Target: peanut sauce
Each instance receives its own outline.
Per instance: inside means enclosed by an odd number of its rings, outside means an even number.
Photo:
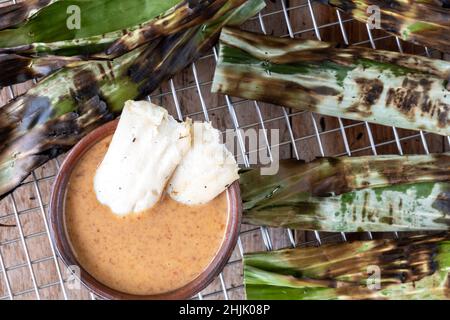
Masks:
[[[189,283],[205,270],[217,253],[223,241],[228,218],[228,203],[226,191],[205,205],[189,206],[179,203],[165,196],[153,208],[137,214],[133,213],[122,217],[116,215],[107,207],[98,202],[93,186],[95,173],[108,148],[111,136],[99,142],[89,149],[74,168],[69,181],[65,203],[66,230],[78,261],[85,270],[104,285],[125,293],[140,295],[148,295],[168,292],[181,287]]]

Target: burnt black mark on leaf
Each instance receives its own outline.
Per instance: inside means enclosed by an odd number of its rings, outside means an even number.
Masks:
[[[25,102],[26,108],[23,109],[23,113],[21,114],[20,127],[19,125],[20,130],[30,130],[31,128],[48,120],[48,118],[52,117],[54,112],[51,107],[51,103],[49,98],[45,96],[35,96],[31,95],[26,97]]]
[[[438,127],[443,128],[447,127],[450,123],[449,116],[449,106],[438,100],[432,100],[430,97],[430,93],[432,85],[431,81],[426,79],[414,80],[405,77],[401,87],[397,88],[390,88],[387,93],[386,102],[386,106],[393,107],[405,115],[411,120],[415,120],[415,115],[417,111],[421,111],[422,115],[436,119]]]
[[[107,62],[107,66],[109,70],[109,73],[112,79],[115,79],[115,75],[113,66],[111,61],[108,60]]]
[[[361,186],[364,188],[366,188],[370,187],[370,182],[366,180],[361,182]]]
[[[34,78],[46,76],[56,70],[60,69],[69,63],[75,61],[80,61],[81,57],[72,57],[68,58],[54,57],[50,58],[44,57],[31,57],[26,55],[10,54],[0,54],[0,87],[21,83]],[[46,66],[42,68],[36,67],[40,65]]]
[[[206,21],[210,20],[221,9],[229,2],[225,0],[186,0],[180,2],[173,10],[171,14],[166,16],[163,14],[158,18],[142,26],[133,33],[124,33],[122,37],[111,45],[105,52],[109,55],[120,55],[138,46],[149,42],[161,37],[168,36],[180,31],[186,30],[190,27],[197,26]],[[232,3],[228,9],[230,10],[245,2],[244,0]],[[137,39],[134,37],[137,32]]]
[[[359,91],[361,98],[361,103],[367,106],[370,106],[377,103],[383,91],[384,86],[382,81],[378,79],[357,78],[355,81],[358,85]]]
[[[91,112],[103,114],[104,113],[109,113],[109,110],[106,101],[101,92],[99,85],[98,80],[95,75],[92,71],[82,69],[74,75],[73,81],[75,89],[71,91],[71,97],[75,100],[77,108],[73,111],[79,115]],[[92,110],[88,109],[92,107]]]
[[[329,166],[336,167],[342,164],[343,162],[341,158],[337,157],[329,157],[331,158],[326,158],[326,161],[331,165]],[[322,159],[324,158],[320,158],[318,159]]]
[[[438,126],[442,128],[447,128],[449,125],[450,127],[450,121],[449,106],[447,105],[443,106],[438,111]]]
[[[391,216],[384,216],[380,218],[380,222],[386,224],[391,225],[393,224],[393,220]]]
[[[18,25],[26,19],[30,10],[34,9],[38,9],[47,6],[51,0],[39,0],[37,1],[26,1],[18,3],[8,5],[0,8],[0,30],[9,27]]]
[[[389,265],[394,264],[389,268],[383,268],[382,275],[389,277],[390,274],[395,279],[402,283],[412,283],[420,280],[429,275],[433,274],[437,268],[437,264],[434,258],[438,249],[438,242],[430,241],[431,242],[409,241],[404,241],[400,240],[389,250],[383,251],[378,258],[380,265]],[[402,260],[408,262],[396,267],[395,268],[395,263]]]
[[[434,222],[444,224],[450,226],[450,190],[448,190],[440,193],[436,198],[432,205],[433,208],[442,212],[442,217],[435,219]]]
[[[198,56],[202,53],[202,47],[195,46],[191,41],[187,42],[183,40],[186,37],[193,36],[200,28],[192,28],[185,32],[180,32],[170,36],[165,37],[161,37],[152,41],[150,46],[145,51],[129,68],[127,73],[134,83],[140,83],[139,90],[139,96],[136,98],[141,98],[156,89],[162,81],[171,77],[177,72],[183,69]],[[152,70],[152,76],[148,78],[149,70]],[[208,48],[210,44],[209,42],[203,44]],[[177,50],[173,50],[174,47],[178,47]]]
[[[350,113],[354,113],[359,114],[363,117],[369,117],[372,113],[371,109],[373,105],[377,103],[380,98],[384,88],[383,82],[378,79],[355,78],[355,81],[358,87],[358,101],[353,104],[346,109]]]
[[[364,198],[362,211],[361,215],[362,213],[362,220],[363,222],[366,218],[366,215],[368,208],[369,192],[364,192]]]
[[[312,88],[312,91],[319,95],[328,96],[336,96],[341,92],[333,88],[325,86],[318,86]]]
[[[388,162],[386,161],[382,163],[382,167],[378,168],[377,172],[386,179],[387,182],[392,185],[402,183],[406,183],[414,181],[420,181],[421,177],[431,178],[436,182],[441,181],[448,181],[450,178],[449,163],[450,165],[450,156],[446,154],[435,154],[431,159],[418,162],[407,162],[402,159],[393,159]]]
[[[394,212],[393,214],[394,210],[393,205],[392,203],[389,203],[389,216],[387,217],[388,222],[386,222],[390,225],[392,225],[394,221]]]
[[[330,5],[335,6],[344,11],[346,11],[350,12],[355,9],[356,9],[356,3],[355,5],[354,1],[337,1],[323,0],[319,0],[320,2],[325,3]]]
[[[51,102],[49,98],[45,96],[37,96],[30,94],[28,94],[13,101],[1,108],[3,112],[0,116],[0,152],[6,148],[7,148],[24,133],[36,126],[45,123],[50,118],[54,116],[54,111],[51,106]]]
[[[375,222],[374,215],[375,217],[376,211],[377,210],[370,208],[368,208],[368,211],[367,218],[369,222]]]
[[[102,63],[98,63],[97,65],[99,70],[103,80],[104,79],[107,77],[105,68],[104,67]]]
[[[31,58],[13,54],[0,54],[0,70],[2,70],[0,73],[0,87],[3,87],[26,81],[33,78],[37,76],[30,67]]]
[[[75,87],[75,91],[73,93],[75,101],[84,101],[99,94],[99,89],[97,80],[95,75],[92,71],[86,70],[81,70],[74,75],[73,82]]]

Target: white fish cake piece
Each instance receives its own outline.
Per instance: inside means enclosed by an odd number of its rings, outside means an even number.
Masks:
[[[103,204],[108,206],[116,215],[123,215],[134,212],[140,212],[151,207],[157,203],[165,189],[167,183],[176,168],[191,145],[191,120],[179,123],[163,108],[146,101],[127,101],[124,108],[117,128],[103,160],[97,169],[94,181],[94,188],[98,200]]]
[[[211,126],[211,124],[206,122],[202,123],[195,122],[193,125],[193,144],[191,148],[184,157],[169,182],[167,190],[171,198],[179,202],[190,205],[195,205],[207,203],[224,191],[229,185],[239,178],[238,172],[239,168],[232,154],[220,140],[220,132]]]

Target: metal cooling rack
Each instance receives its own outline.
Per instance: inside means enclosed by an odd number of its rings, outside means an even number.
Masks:
[[[94,295],[84,288],[74,293],[68,288],[66,268],[57,256],[49,237],[49,227],[47,215],[49,189],[59,167],[60,159],[56,159],[44,168],[37,170],[12,194],[0,202],[0,223],[11,223],[17,226],[7,230],[3,228],[0,234],[0,300],[15,299],[95,299]],[[344,120],[337,119],[339,127],[327,130],[320,130],[316,115],[305,111],[292,111],[283,107],[279,116],[265,118],[261,109],[260,103],[225,97],[225,104],[207,105],[205,96],[210,94],[208,88],[212,82],[212,72],[209,81],[200,81],[201,76],[196,65],[205,59],[217,59],[217,52],[215,48],[212,53],[203,57],[188,70],[193,78],[192,84],[177,88],[173,80],[168,81],[166,90],[162,89],[156,94],[152,94],[148,99],[153,101],[164,99],[173,103],[177,117],[181,119],[185,117],[201,117],[208,121],[212,113],[226,111],[231,120],[232,129],[245,129],[253,127],[264,129],[276,122],[285,128],[289,138],[278,145],[290,147],[292,155],[299,159],[303,150],[299,150],[298,143],[308,141],[315,144],[319,151],[319,156],[330,156],[351,155],[358,152],[369,151],[376,156],[378,148],[394,143],[399,154],[403,154],[403,143],[420,139],[424,152],[428,154],[430,149],[426,137],[431,134],[421,131],[405,136],[400,136],[396,128],[392,127],[393,138],[376,143],[376,139],[369,124],[365,122],[353,122],[344,125]],[[244,298],[242,279],[242,257],[244,252],[275,249],[281,246],[296,246],[319,245],[325,242],[347,240],[347,234],[324,234],[315,232],[304,241],[298,242],[293,230],[247,226],[243,226],[237,246],[229,262],[217,279],[193,299],[227,299]],[[386,34],[375,38],[367,25],[367,40],[350,44],[346,26],[354,20],[345,18],[336,10],[334,22],[319,25],[315,12],[317,4],[313,1],[294,1],[276,0],[274,5],[275,9],[266,9],[249,22],[255,31],[267,33],[268,26],[266,21],[275,18],[288,32],[282,36],[294,38],[311,32],[318,41],[331,28],[336,27],[340,28],[341,38],[335,40],[346,44],[369,45],[373,48],[377,48],[376,44],[393,37]],[[370,145],[352,150],[346,131],[361,126],[365,129]],[[307,117],[312,122],[313,133],[297,137],[292,127],[292,120],[297,116]],[[330,134],[343,141],[345,152],[338,154],[326,154],[322,140]],[[189,90],[194,91],[199,102],[200,111],[184,113],[180,100]],[[256,121],[241,126],[237,111],[242,104],[253,104]],[[298,14],[308,18],[312,27],[296,30],[293,26],[291,18]],[[258,150],[247,150],[242,136],[238,135],[239,155],[248,166],[248,155]],[[11,99],[15,96],[14,88],[4,88]],[[401,40],[395,38],[398,50],[403,51]],[[428,48],[424,48],[423,53],[428,56],[432,54]],[[29,231],[36,225],[42,226],[38,231]],[[372,238],[372,233],[366,233],[365,238]],[[450,145],[450,137],[447,137],[445,144]],[[0,1],[0,5],[10,2],[16,1]],[[266,147],[270,145],[266,135]],[[37,250],[44,254],[36,256]]]

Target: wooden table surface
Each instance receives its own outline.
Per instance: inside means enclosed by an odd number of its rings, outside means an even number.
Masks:
[[[14,299],[35,299],[39,296],[43,299],[59,299],[64,298],[44,219],[53,181],[63,156],[57,161],[53,160],[38,169],[11,195],[0,202],[0,224],[17,224],[17,218],[21,227],[0,228],[0,298],[10,299],[7,283],[9,283]],[[282,158],[297,157],[308,161],[321,156],[344,155],[348,153],[338,119],[300,111],[290,110],[264,103],[257,103],[266,129],[280,128],[280,154]],[[223,130],[236,127],[230,113],[230,108],[223,97],[210,93],[211,82],[215,64],[212,53],[195,62],[195,67],[189,67],[173,79],[174,92],[170,82],[163,83],[160,88],[151,95],[152,102],[165,106],[175,117],[177,103],[183,117],[189,116],[194,120],[204,120],[204,106],[214,126]],[[284,1],[284,9],[281,0],[268,0],[260,19],[255,18],[244,24],[243,28],[261,32],[263,27],[268,34],[279,36],[290,36],[290,32],[296,38],[318,39],[310,9],[313,11],[318,31],[322,40],[345,43],[335,10],[312,1],[311,8],[305,0]],[[346,120],[341,120],[352,156],[374,154],[374,150],[379,154],[398,154],[399,150],[392,128]],[[224,299],[224,285],[229,299],[243,298],[241,251],[237,247],[230,261],[223,271],[222,278],[218,278],[201,294],[204,299]],[[233,97],[231,111],[235,113],[239,127],[245,129],[262,127],[255,103]],[[243,225],[240,240],[244,252],[267,250],[263,240],[264,231],[258,227]],[[341,14],[343,24],[349,43],[371,47],[366,26]],[[397,129],[403,154],[425,153],[424,144],[419,132]],[[267,233],[273,249],[293,246],[286,229],[268,229]],[[379,49],[399,50],[395,38],[379,30],[371,30],[375,46]],[[446,138],[431,134],[424,134],[429,152],[443,152],[450,149]],[[29,82],[9,88],[3,88],[0,92],[0,105],[7,103],[11,98],[24,92],[33,84]],[[311,232],[296,231],[294,235],[297,245],[317,245],[316,236]],[[93,298],[85,288],[78,289],[65,285],[67,296],[72,299],[88,299]],[[424,48],[401,41],[401,48],[407,53],[425,54]],[[320,233],[321,242],[342,241],[341,234]],[[368,238],[368,234],[347,234],[348,239]],[[62,263],[58,260],[62,276],[66,280],[68,273]],[[437,58],[449,58],[433,50],[432,55]],[[373,234],[374,238],[393,236],[389,234]],[[373,144],[371,144],[368,126],[373,136]],[[319,138],[323,147],[323,155],[319,146]],[[198,86],[193,73],[197,73]],[[31,262],[32,272],[27,261]],[[3,263],[7,277],[2,269]]]

